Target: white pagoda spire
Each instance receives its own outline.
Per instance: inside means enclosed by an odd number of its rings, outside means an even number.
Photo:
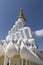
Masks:
[[[20,8],[20,12],[17,20],[15,23],[15,25],[13,25],[13,28],[10,28],[12,29],[8,32],[11,33],[13,32],[13,33],[17,31],[19,29],[23,28],[25,25],[25,17],[24,17],[22,8]]]
[[[24,16],[22,8],[20,8],[20,12],[17,20],[15,23],[15,27],[16,25],[18,29],[19,27],[19,29],[25,26],[25,21],[26,21]]]

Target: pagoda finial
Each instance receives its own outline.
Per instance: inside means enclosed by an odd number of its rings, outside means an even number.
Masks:
[[[23,11],[21,7],[20,9],[20,13],[18,17],[19,18],[23,18],[25,20],[23,13]]]

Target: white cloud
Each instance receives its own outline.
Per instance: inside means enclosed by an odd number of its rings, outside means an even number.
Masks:
[[[39,30],[38,30],[34,32],[35,35],[41,37],[43,36],[43,29]]]

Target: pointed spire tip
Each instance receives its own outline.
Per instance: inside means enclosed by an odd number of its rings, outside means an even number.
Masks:
[[[19,18],[23,18],[25,20],[23,13],[23,11],[21,7],[20,9],[20,13],[18,17]]]

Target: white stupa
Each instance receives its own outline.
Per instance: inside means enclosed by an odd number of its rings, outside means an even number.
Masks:
[[[13,26],[10,31],[9,31],[7,36],[6,37],[5,42],[4,40],[3,44],[4,45],[0,44],[0,65],[4,65],[2,64],[7,65],[43,65],[43,62],[40,58],[34,51],[38,51],[35,41],[35,40],[32,35],[30,27],[27,27],[25,26],[26,22],[25,18],[23,14],[23,10],[21,9],[20,8],[20,13],[16,22],[15,21],[15,25],[13,25]],[[2,41],[1,42],[2,44]]]

